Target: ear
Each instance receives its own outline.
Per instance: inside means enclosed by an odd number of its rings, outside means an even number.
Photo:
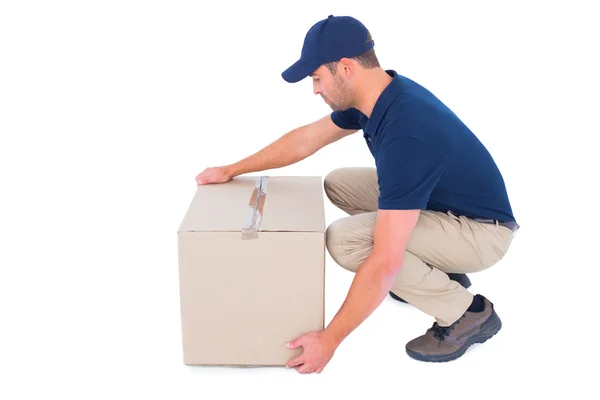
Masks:
[[[347,58],[342,58],[338,64],[338,73],[343,75],[343,76],[347,78],[351,78],[354,74],[356,70],[356,63],[354,60]]]

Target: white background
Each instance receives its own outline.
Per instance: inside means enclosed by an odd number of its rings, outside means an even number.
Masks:
[[[0,399],[44,398],[213,399],[255,395],[263,399],[336,398],[478,398],[558,394],[582,398],[593,393],[598,347],[597,296],[598,189],[598,109],[598,14],[592,11],[592,2],[488,2],[326,1],[282,2],[106,1],[2,1],[0,7],[0,328]],[[404,343],[423,333],[434,321],[414,308],[388,299],[341,345],[323,374],[303,375],[281,368],[236,369],[183,366],[181,352],[176,232],[196,189],[194,177],[206,167],[231,163],[253,153],[295,127],[311,122],[332,111],[313,94],[310,80],[288,85],[279,74],[299,57],[306,30],[330,14],[355,16],[371,30],[381,64],[426,86],[455,111],[489,149],[504,175],[515,214],[522,227],[505,259],[491,269],[471,276],[474,291],[492,299],[505,326],[496,337],[449,364],[429,364],[412,360],[405,354]],[[263,173],[273,175],[326,175],[332,168],[375,165],[360,132],[293,166]],[[353,276],[327,257],[326,322],[332,318],[344,299]],[[345,215],[326,203],[327,224]]]

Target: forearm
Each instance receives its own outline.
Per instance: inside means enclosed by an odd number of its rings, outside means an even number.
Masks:
[[[325,333],[337,347],[338,345],[372,313],[382,302],[387,294],[391,289],[397,277],[399,268],[388,268],[375,258],[370,256],[359,268],[355,276],[346,299],[340,309],[326,329]]]
[[[226,167],[229,172],[232,176],[236,176],[251,172],[261,171],[278,168],[293,164],[309,156],[310,152],[306,145],[306,136],[305,132],[308,127],[300,127],[287,133],[266,147],[248,157]]]

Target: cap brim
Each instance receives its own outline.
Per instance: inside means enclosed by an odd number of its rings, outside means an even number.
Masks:
[[[320,67],[320,64],[310,62],[300,59],[281,74],[284,80],[290,83],[298,82],[305,78],[310,74]]]

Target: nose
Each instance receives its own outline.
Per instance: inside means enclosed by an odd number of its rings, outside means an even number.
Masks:
[[[313,80],[313,93],[316,95],[320,93],[321,93],[321,89],[319,83]]]

